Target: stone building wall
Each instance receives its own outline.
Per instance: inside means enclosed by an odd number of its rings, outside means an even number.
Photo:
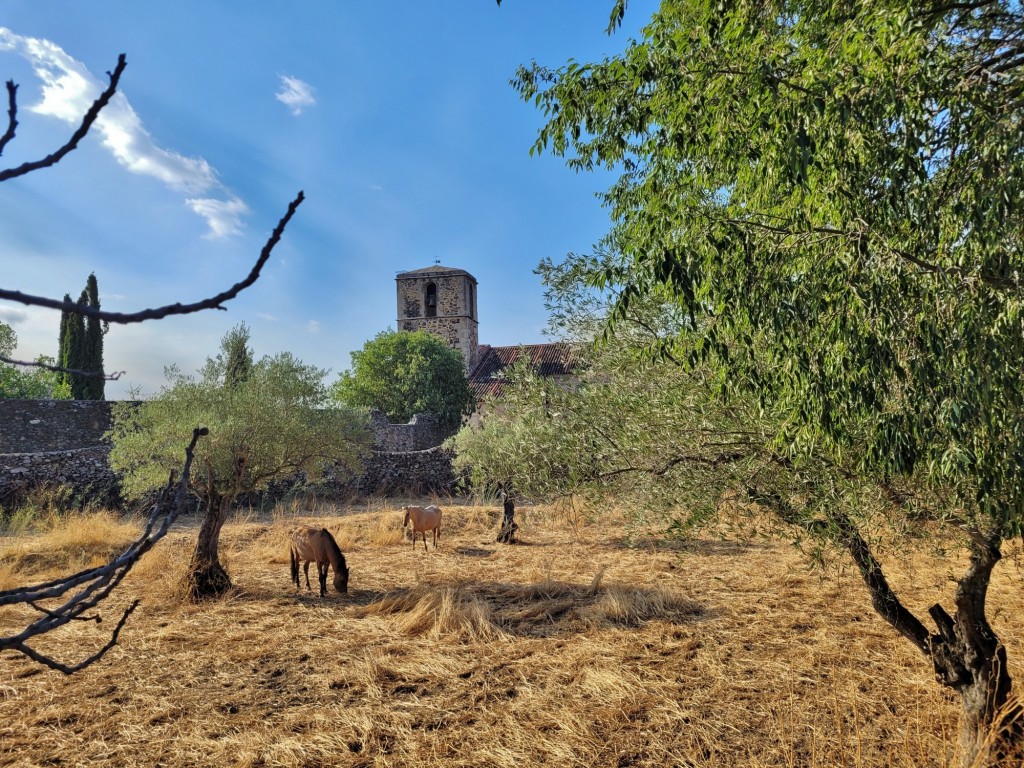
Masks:
[[[415,414],[408,423],[400,424],[390,423],[385,415],[378,411],[372,411],[371,416],[371,427],[374,433],[374,445],[376,450],[393,453],[400,452],[419,451],[438,446],[454,433],[441,427],[436,418],[431,414]]]
[[[397,300],[397,329],[401,331],[425,330],[442,338],[461,353],[466,363],[467,371],[471,370],[476,361],[479,346],[476,289],[477,283],[474,277],[463,270],[438,266],[398,274],[396,278]],[[427,306],[427,291],[430,285],[434,285],[436,298],[435,313],[431,316]]]

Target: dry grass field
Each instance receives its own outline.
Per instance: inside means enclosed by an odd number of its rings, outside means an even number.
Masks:
[[[856,576],[848,571],[814,572],[788,544],[695,541],[683,546],[650,542],[605,515],[604,525],[568,520],[555,509],[520,508],[521,545],[496,545],[498,507],[446,505],[441,547],[426,554],[403,537],[398,501],[356,507],[278,510],[271,518],[242,518],[225,527],[221,549],[237,587],[222,601],[196,605],[181,603],[178,584],[195,536],[196,520],[178,528],[132,572],[103,614],[113,620],[132,597],[143,598],[116,648],[88,670],[68,678],[9,653],[0,656],[0,764],[22,766],[881,766],[953,766],[958,701],[933,682],[927,662],[875,615]],[[136,530],[108,515],[83,523],[0,539],[0,589],[106,558]],[[287,532],[298,522],[322,524],[334,532],[352,570],[349,595],[296,592],[289,579]],[[1023,573],[1010,557],[997,569],[989,612],[1008,647],[1018,686],[1024,654],[1019,606]],[[948,564],[921,557],[892,570],[890,579],[918,615],[952,593]],[[76,660],[101,644],[104,625],[79,623],[39,642],[41,651]],[[20,614],[0,612],[0,628],[16,627]]]

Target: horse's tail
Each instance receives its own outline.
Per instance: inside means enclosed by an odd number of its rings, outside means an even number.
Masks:
[[[290,551],[290,559],[291,577],[293,582],[297,587],[300,585],[299,576],[299,564],[294,544],[290,543],[289,547]]]

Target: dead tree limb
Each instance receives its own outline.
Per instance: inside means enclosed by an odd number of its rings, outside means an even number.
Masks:
[[[116,92],[119,80],[126,66],[126,54],[121,54],[118,59],[118,63],[113,73],[108,72],[109,84],[86,113],[80,126],[65,144],[56,151],[37,161],[26,162],[15,168],[0,171],[0,182],[25,175],[31,172],[54,165],[76,148],[79,142],[85,137],[102,110],[109,102]],[[15,116],[16,112],[14,101],[14,83],[8,82],[8,89],[10,106],[9,111],[9,127],[0,149],[13,137],[16,124]]]
[[[0,363],[4,363],[27,368],[38,368],[55,372],[66,373],[73,375],[84,377],[101,378],[108,381],[117,381],[127,371],[120,371],[108,374],[101,371],[85,371],[58,366],[38,361],[34,362],[17,360],[0,355]]]
[[[225,310],[223,303],[234,298],[242,291],[256,282],[273,249],[280,239],[288,223],[304,199],[304,193],[300,190],[296,197],[289,205],[286,213],[280,220],[263,247],[259,257],[247,276],[226,290],[211,297],[189,304],[178,303],[131,313],[109,312],[71,302],[30,295],[15,291],[0,288],[0,300],[8,300],[31,306],[39,306],[120,324],[128,324],[158,319],[174,315],[183,315],[209,309]]]
[[[5,133],[0,139],[0,155],[6,146],[14,137],[16,128],[18,124],[16,119],[17,113],[16,95],[18,86],[12,81],[8,80],[6,84],[8,95],[8,126]]]
[[[164,537],[185,506],[188,483],[196,445],[200,437],[208,434],[207,428],[196,428],[185,452],[185,460],[177,480],[172,476],[151,509],[144,532],[118,556],[105,565],[40,584],[0,591],[0,606],[24,604],[42,615],[15,635],[0,636],[0,649],[14,650],[43,665],[66,674],[71,674],[85,668],[100,658],[117,643],[118,636],[128,618],[138,605],[138,600],[133,601],[123,613],[106,644],[96,652],[76,664],[64,664],[34,649],[26,643],[32,639],[48,633],[75,620],[101,621],[98,614],[84,615],[105,600],[143,555]],[[40,601],[65,599],[59,606],[50,608],[39,605]]]

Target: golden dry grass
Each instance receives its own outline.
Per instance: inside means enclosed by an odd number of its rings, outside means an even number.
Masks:
[[[175,766],[947,766],[952,765],[959,703],[934,683],[927,662],[875,615],[858,580],[849,572],[813,573],[787,544],[696,541],[685,547],[627,546],[623,524],[600,527],[533,507],[520,510],[523,545],[496,545],[498,508],[446,505],[441,547],[426,554],[403,536],[399,501],[346,508],[285,509],[264,520],[244,515],[223,530],[222,552],[237,587],[222,601],[190,606],[176,590],[196,532],[177,530],[144,559],[102,613],[111,618],[136,595],[144,599],[114,648],[102,662],[68,679],[8,652],[0,657],[0,765]],[[324,525],[337,537],[352,570],[348,596],[295,592],[288,575],[287,530],[298,523]],[[918,614],[950,596],[949,565],[922,557],[890,571],[891,581]],[[1022,628],[1018,610],[1022,573],[1012,559],[998,568],[991,592],[991,613],[1019,676]],[[102,642],[103,625],[78,623],[38,642],[40,650],[75,660]],[[39,550],[39,538],[0,540],[0,579],[26,578],[10,549]],[[14,627],[18,617],[8,610],[0,623]]]

